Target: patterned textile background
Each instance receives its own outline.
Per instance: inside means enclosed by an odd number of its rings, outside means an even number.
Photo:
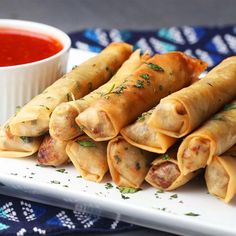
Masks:
[[[70,34],[73,42],[73,47],[94,52],[98,52],[105,47],[111,42],[118,41],[124,41],[132,44],[137,48],[141,48],[143,51],[148,50],[152,53],[164,53],[178,50],[206,61],[209,65],[209,69],[218,63],[226,57],[231,56],[236,54],[236,26],[218,27],[196,27],[185,26],[179,27],[161,28],[155,31],[134,31],[111,29],[113,30],[106,30],[98,28],[96,29],[87,29],[83,31]]]
[[[95,29],[87,29],[83,31],[71,33],[72,47],[95,52],[99,52],[111,42],[116,41],[125,41],[144,51],[148,50],[152,53],[163,53],[175,50],[179,50],[208,62],[210,68],[226,57],[236,54],[236,26],[218,27],[206,28],[208,27],[194,27],[185,26],[181,27],[176,27],[164,28],[154,31],[134,31],[111,29],[113,30]],[[62,235],[66,232],[116,232],[124,230],[131,230],[138,227],[133,225],[114,220],[111,220],[83,213],[62,209],[28,201],[0,195],[0,235],[15,235],[20,236],[45,234],[50,235]]]

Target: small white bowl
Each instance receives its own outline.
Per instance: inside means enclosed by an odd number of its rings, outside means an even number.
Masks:
[[[62,31],[54,27],[39,23],[27,21],[18,20],[0,19],[0,29],[3,28],[24,30],[50,36],[60,42],[63,46],[62,50],[50,57],[38,61],[20,65],[0,67],[0,97],[1,95],[0,104],[0,124],[3,124],[9,117],[15,113],[17,106],[22,106],[29,101],[31,98],[40,93],[47,87],[66,72],[69,50],[71,46],[71,41],[68,35]]]

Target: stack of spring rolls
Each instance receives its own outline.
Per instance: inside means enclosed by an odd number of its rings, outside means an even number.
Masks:
[[[101,183],[106,173],[109,172],[115,184],[123,187],[140,188],[144,181],[156,188],[164,190],[173,190],[185,184],[198,174],[200,169],[206,168],[205,177],[209,192],[229,203],[236,191],[236,140],[236,96],[236,57],[227,58],[217,66],[202,79],[198,80],[199,75],[206,69],[207,63],[180,52],[172,52],[164,54],[157,54],[151,57],[148,52],[141,54],[140,50],[132,51],[132,46],[123,42],[111,44],[96,56],[76,67],[54,83],[41,94],[35,97],[23,107],[0,128],[0,156],[11,157],[24,157],[29,156],[37,152],[37,160],[41,165],[57,166],[71,162],[84,179]]]

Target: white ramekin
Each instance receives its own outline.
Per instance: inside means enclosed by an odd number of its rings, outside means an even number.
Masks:
[[[3,124],[10,116],[14,114],[17,106],[22,106],[30,100],[31,98],[40,93],[47,87],[66,72],[69,50],[71,46],[71,41],[68,35],[62,31],[54,27],[39,23],[19,20],[0,19],[0,27],[9,28],[20,29],[48,35],[59,41],[63,45],[63,49],[56,54],[52,56],[42,60],[30,63],[20,65],[0,67],[0,124]]]

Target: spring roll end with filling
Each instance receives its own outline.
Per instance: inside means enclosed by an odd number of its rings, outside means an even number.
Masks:
[[[226,203],[230,202],[235,195],[236,193],[236,160],[235,156],[225,155],[221,155],[223,156],[214,156],[211,163],[207,166],[205,173],[205,178],[207,187],[210,194],[214,195],[225,202]]]
[[[107,143],[105,142],[95,142],[87,136],[83,135],[74,140],[68,142],[67,146],[66,147],[66,152],[68,155],[71,161],[75,167],[84,179],[85,179],[96,182],[101,182],[104,176],[107,172],[108,170],[107,157],[106,152],[107,154]]]
[[[107,157],[110,173],[115,184],[121,187],[126,187],[139,188],[144,180],[145,177],[150,166],[150,164],[153,159],[151,153],[145,151],[133,146],[127,142],[125,140],[122,136],[118,136],[110,141],[108,145],[107,152]]]
[[[39,164],[47,166],[59,166],[68,162],[68,155],[67,155],[65,150],[67,143],[68,142],[61,141],[53,138],[49,135],[46,135],[41,145],[40,145],[37,157],[37,160]]]

